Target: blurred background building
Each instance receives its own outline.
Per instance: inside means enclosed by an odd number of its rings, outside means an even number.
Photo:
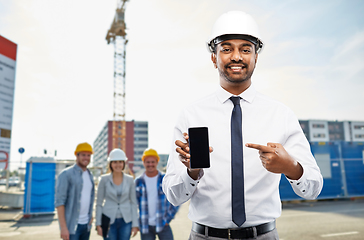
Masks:
[[[364,142],[364,122],[354,121],[338,121],[316,120],[299,120],[301,126],[309,142],[315,142],[341,141],[351,142]]]
[[[148,122],[142,121],[126,121],[125,152],[128,158],[127,163],[130,169],[134,172],[140,169],[141,158],[144,150],[148,147]],[[113,148],[112,142],[114,141],[115,136],[112,131],[113,125],[113,121],[107,121],[107,122],[102,129],[93,144],[94,153],[93,158],[93,166],[96,167],[102,168],[104,174],[107,170],[107,159],[108,155]]]

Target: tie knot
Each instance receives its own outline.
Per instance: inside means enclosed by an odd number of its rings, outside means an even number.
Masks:
[[[233,102],[234,106],[239,105],[240,107],[240,100],[241,98],[237,96],[234,96],[230,97],[230,100]]]

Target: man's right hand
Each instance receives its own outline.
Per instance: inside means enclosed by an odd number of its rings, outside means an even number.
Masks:
[[[181,162],[188,168],[190,167],[190,160],[189,147],[189,143],[188,141],[189,137],[187,133],[183,133],[184,138],[186,141],[186,143],[183,142],[179,140],[176,140],[175,144],[177,145],[176,152],[179,153],[179,157]]]
[[[183,133],[184,138],[186,141],[186,143],[182,142],[183,141],[177,140],[175,141],[176,147],[177,145],[176,152],[180,154],[179,155],[180,161],[187,167],[189,176],[193,179],[196,180],[197,180],[200,170],[201,169],[191,169],[190,166],[189,141],[188,142],[189,137],[187,133]],[[212,147],[209,147],[210,153],[213,151]]]
[[[67,228],[68,227],[63,227],[65,228],[61,228],[61,232],[60,233],[61,239],[65,240],[69,240],[69,232]]]

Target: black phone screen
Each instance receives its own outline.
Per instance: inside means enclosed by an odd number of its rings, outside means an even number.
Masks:
[[[188,131],[189,138],[190,158],[190,167],[194,169],[203,168],[209,168],[210,166],[209,149],[208,128],[206,127],[198,127],[196,128],[189,128]]]

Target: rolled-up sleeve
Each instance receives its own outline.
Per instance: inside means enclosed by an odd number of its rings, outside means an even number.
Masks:
[[[167,206],[167,210],[165,214],[166,214],[166,223],[167,221],[168,225],[175,216],[178,211],[179,207],[180,206],[174,206],[170,203],[167,200],[166,202]]]
[[[61,172],[58,177],[57,179],[56,188],[55,201],[55,205],[56,209],[58,207],[66,204],[67,198],[68,186],[69,186],[68,182],[67,173],[65,172]]]

